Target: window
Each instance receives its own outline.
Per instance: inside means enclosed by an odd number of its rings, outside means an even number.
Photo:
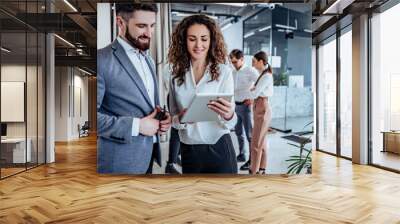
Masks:
[[[352,38],[351,26],[344,30],[340,37],[340,123],[340,141],[341,145],[340,148],[341,156],[352,158]]]
[[[400,89],[400,68],[398,64],[398,54],[400,51],[400,46],[398,42],[398,35],[400,31],[398,24],[400,20],[400,3],[380,14],[374,15],[371,20],[372,45],[371,54],[372,63],[371,80],[371,115],[372,159],[373,164],[397,170],[400,170],[400,105],[399,101]],[[387,138],[384,140],[385,134]]]
[[[337,133],[336,112],[336,98],[337,92],[336,85],[337,81],[336,64],[336,36],[333,36],[325,42],[319,45],[318,52],[318,113],[318,148],[323,151],[336,154]]]

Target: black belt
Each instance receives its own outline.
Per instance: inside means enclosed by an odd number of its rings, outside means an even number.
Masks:
[[[243,105],[244,103],[244,101],[240,102],[235,102],[236,105]]]

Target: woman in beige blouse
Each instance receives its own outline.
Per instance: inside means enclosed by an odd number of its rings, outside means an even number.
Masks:
[[[267,163],[267,150],[266,137],[271,119],[271,109],[269,103],[270,98],[273,94],[273,81],[272,70],[268,63],[267,54],[263,50],[254,55],[252,61],[252,65],[260,72],[260,76],[258,78],[254,86],[251,90],[252,97],[254,100],[253,112],[254,122],[254,127],[252,132],[251,153],[251,165],[249,170],[250,174],[265,174],[265,171]]]

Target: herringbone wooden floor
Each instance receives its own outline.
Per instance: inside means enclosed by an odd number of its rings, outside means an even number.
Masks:
[[[96,139],[92,137],[80,141],[57,145],[56,163],[40,167],[7,179],[0,181],[0,223],[211,223],[370,223],[375,224],[400,223],[400,175],[368,166],[352,165],[349,161],[336,158],[322,153],[314,152],[313,174],[309,176],[276,176],[254,177],[245,176],[225,177],[210,176],[194,177],[178,177],[156,176],[146,177],[97,175],[96,170]]]

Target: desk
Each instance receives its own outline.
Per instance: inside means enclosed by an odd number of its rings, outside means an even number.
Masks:
[[[293,143],[287,143],[289,144],[296,147],[300,148],[300,157],[302,154],[304,149],[305,150],[308,152],[308,151],[309,150],[305,149],[305,145],[312,142],[312,141],[309,137],[305,137],[297,135],[289,135],[280,137],[285,139],[299,144],[300,145],[291,144]]]
[[[25,149],[25,138],[7,138],[5,139],[1,139],[1,156],[6,162],[7,163],[20,163],[31,162],[31,143],[32,143],[30,138],[27,139],[27,143],[26,152]]]
[[[398,154],[400,154],[400,131],[385,131],[380,133],[383,133],[383,148],[382,152],[390,152]]]
[[[310,143],[311,143],[311,139],[309,139],[309,138],[296,135],[289,135],[287,136],[282,136],[281,138],[287,139],[287,140],[295,142],[301,144],[299,145],[304,145]]]

